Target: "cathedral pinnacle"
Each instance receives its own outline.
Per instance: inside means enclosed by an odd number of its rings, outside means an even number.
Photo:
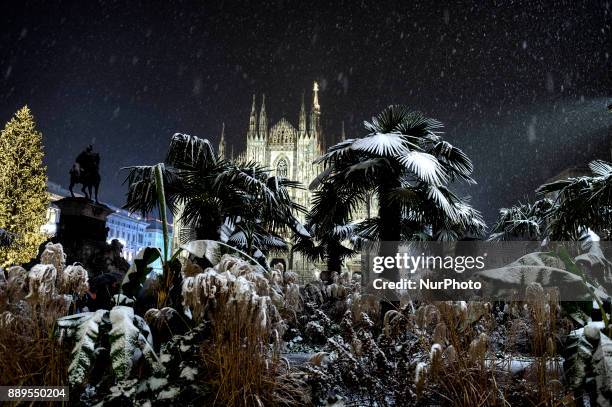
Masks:
[[[225,131],[225,124],[223,121],[221,134],[218,149],[218,154],[221,159],[225,158],[225,154],[226,144],[224,135]]]
[[[265,94],[263,94],[262,99],[262,104],[259,117],[259,137],[263,139],[267,138],[268,124],[266,111],[265,104]]]
[[[257,130],[257,121],[256,102],[256,98],[255,94],[253,94],[252,105],[249,122],[249,129],[246,137],[253,138],[256,136]]]
[[[307,126],[306,121],[305,97],[305,96],[303,91],[299,118],[299,123],[298,128],[300,137],[305,137],[307,132],[306,127]]]
[[[318,97],[319,86],[317,82],[315,80],[313,88],[314,95],[313,100],[313,109],[317,111],[321,110],[320,109],[320,107]]]

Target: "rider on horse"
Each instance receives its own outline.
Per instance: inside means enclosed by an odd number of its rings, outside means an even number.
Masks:
[[[98,202],[98,192],[100,181],[99,169],[100,159],[99,154],[93,151],[93,146],[90,145],[78,155],[73,166],[70,171],[70,183],[69,190],[74,198],[74,194],[72,189],[74,185],[79,183],[82,184],[82,193],[89,199],[91,199],[93,191],[95,198],[95,202]]]

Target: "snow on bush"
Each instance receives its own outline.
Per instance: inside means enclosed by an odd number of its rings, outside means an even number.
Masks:
[[[37,264],[28,272],[29,290],[26,298],[34,302],[38,302],[43,303],[54,298],[56,293],[56,282],[57,272],[55,267],[51,264]]]
[[[271,296],[276,298],[280,295],[271,285],[267,277],[257,268],[244,261],[228,255],[224,255],[219,263],[214,267],[194,276],[184,278],[182,287],[183,305],[191,311],[193,318],[197,321],[202,321],[207,317],[206,313],[217,308],[235,307],[240,316],[252,321],[265,330],[282,321],[275,306],[272,301]]]
[[[88,273],[82,265],[76,263],[73,265],[67,266],[63,271],[62,286],[61,288],[62,292],[69,294],[75,294],[82,297],[89,288],[88,279]]]
[[[45,247],[44,251],[41,255],[40,264],[52,264],[55,268],[58,274],[58,277],[61,278],[61,274],[64,270],[66,266],[66,255],[61,244],[57,243],[48,242]]]
[[[152,347],[152,338],[149,327],[142,318],[134,314],[133,308],[125,306],[116,306],[109,310],[99,310],[95,312],[88,312],[72,315],[58,319],[57,323],[59,330],[58,335],[61,340],[74,340],[74,346],[71,354],[72,360],[68,369],[69,373],[69,382],[73,385],[84,383],[94,362],[100,355],[99,349],[102,338],[100,336],[101,332],[107,333],[110,344],[110,354],[112,368],[118,380],[127,379],[131,373],[135,364],[144,356],[146,363],[153,369],[157,368],[157,357]]]

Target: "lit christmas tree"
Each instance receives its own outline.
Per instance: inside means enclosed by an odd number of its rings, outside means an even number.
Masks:
[[[47,190],[47,181],[46,168],[43,164],[43,157],[42,134],[36,129],[34,119],[29,108],[25,106],[17,112],[13,118],[6,124],[0,135],[0,228],[12,233],[14,238],[9,246],[0,246],[0,267],[24,263],[28,262],[37,255],[38,247],[46,238],[41,231],[41,227],[45,222],[46,212],[49,201]]]

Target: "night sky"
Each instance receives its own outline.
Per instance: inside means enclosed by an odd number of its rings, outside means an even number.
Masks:
[[[343,120],[349,137],[364,135],[363,122],[389,104],[404,103],[444,122],[447,139],[465,150],[475,162],[477,186],[457,187],[492,221],[499,208],[525,199],[535,187],[561,170],[597,158],[610,159],[612,115],[605,111],[612,98],[612,4],[608,1],[481,1],[461,6],[429,1],[335,1],[259,1],[236,3],[225,1],[33,2],[4,0],[0,5],[0,121],[4,124],[21,105],[29,104],[44,135],[49,179],[66,185],[73,158],[92,141],[102,157],[101,199],[117,205],[124,204],[123,166],[154,163],[163,160],[170,135],[179,131],[217,141],[224,121],[228,140],[238,152],[244,145],[252,94],[265,92],[269,117],[272,125],[284,114],[296,126],[301,94],[311,97],[312,81],[319,81],[324,130],[329,144],[337,138]]]

